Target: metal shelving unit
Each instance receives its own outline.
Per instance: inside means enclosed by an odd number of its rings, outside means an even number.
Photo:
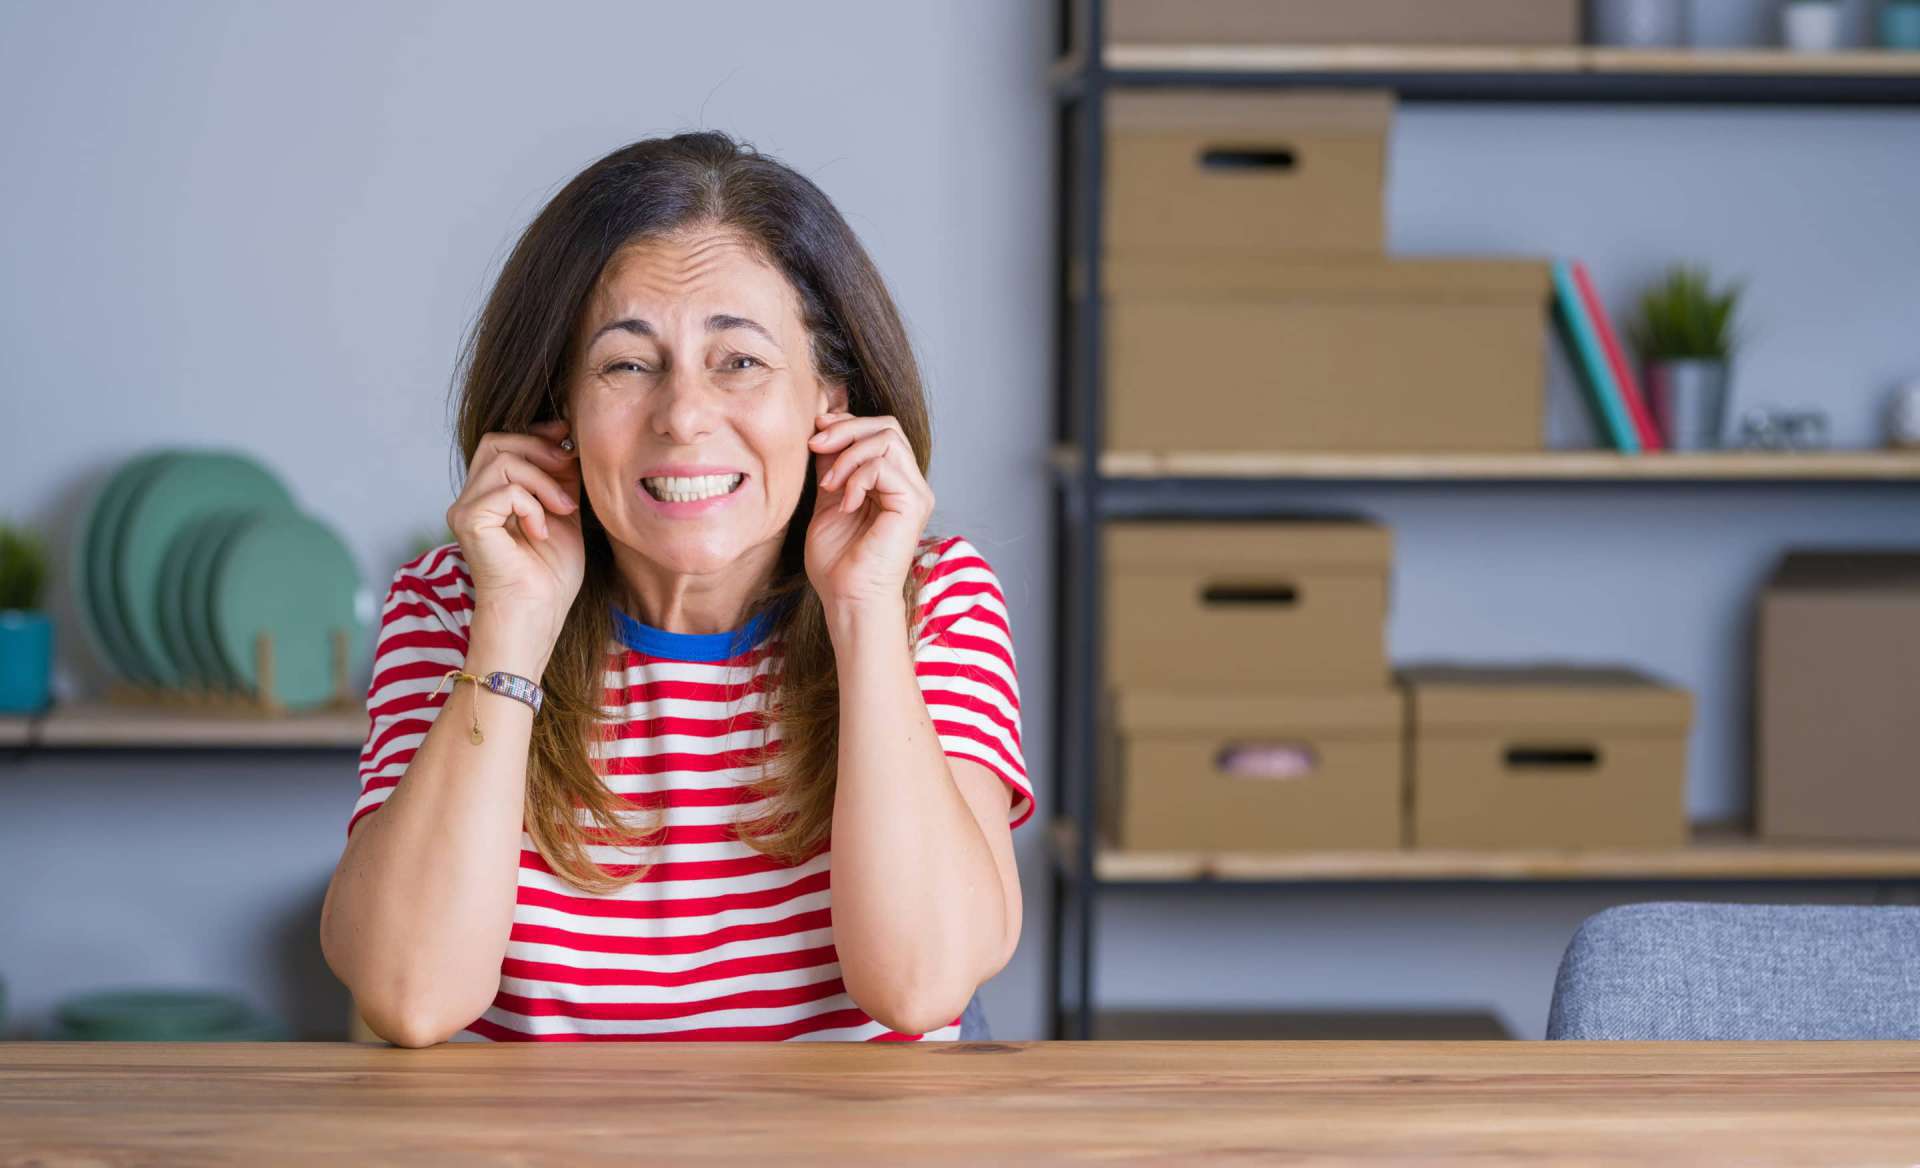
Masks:
[[[1920,849],[1784,849],[1708,832],[1689,847],[1655,856],[1565,857],[1311,855],[1262,866],[1244,858],[1131,854],[1103,848],[1095,837],[1096,701],[1102,682],[1099,525],[1107,518],[1145,514],[1198,517],[1241,511],[1225,504],[1242,485],[1326,482],[1390,483],[1681,484],[1920,482],[1920,465],[1895,454],[1659,456],[1634,460],[1602,452],[1557,452],[1504,456],[1420,456],[1219,454],[1105,451],[1101,400],[1104,96],[1116,87],[1386,87],[1406,102],[1675,104],[1920,105],[1920,54],[1852,53],[1806,58],[1783,53],[1653,54],[1586,48],[1514,50],[1105,45],[1103,0],[1062,0],[1058,7],[1061,56],[1053,71],[1058,141],[1056,502],[1057,797],[1050,974],[1055,1036],[1090,1036],[1095,1002],[1092,961],[1099,897],[1139,889],[1269,889],[1303,884],[1630,883],[1697,881],[1869,882],[1883,887],[1920,879]]]

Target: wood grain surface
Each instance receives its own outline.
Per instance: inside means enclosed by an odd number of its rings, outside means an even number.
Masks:
[[[371,1164],[545,1165],[763,1163],[1568,1164],[1645,1165],[1920,1164],[1920,1043],[1679,1044],[1222,1042],[1218,1043],[798,1044],[455,1044],[420,1050],[341,1044],[0,1044],[0,1165]]]

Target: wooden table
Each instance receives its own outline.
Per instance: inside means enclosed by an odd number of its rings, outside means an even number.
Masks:
[[[456,1044],[421,1050],[341,1044],[0,1044],[0,1165],[349,1164],[389,1158],[427,1164],[946,1163],[1048,1162],[1366,1164],[1920,1164],[1920,1043],[1685,1044],[1228,1042],[867,1045]]]

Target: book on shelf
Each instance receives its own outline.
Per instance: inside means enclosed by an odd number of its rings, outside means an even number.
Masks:
[[[1636,454],[1642,452],[1639,437],[1614,378],[1596,328],[1585,308],[1569,262],[1556,259],[1552,265],[1554,315],[1600,431],[1612,447],[1625,453]]]
[[[1575,260],[1570,267],[1587,316],[1593,325],[1605,354],[1617,388],[1644,451],[1655,452],[1664,449],[1664,442],[1656,425],[1646,396],[1628,358],[1617,331],[1597,293],[1585,264]]]

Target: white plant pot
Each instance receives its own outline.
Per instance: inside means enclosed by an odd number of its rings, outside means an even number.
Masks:
[[[1842,14],[1841,5],[1833,0],[1792,0],[1782,11],[1783,33],[1786,46],[1795,52],[1823,53],[1839,51],[1841,38]]]

